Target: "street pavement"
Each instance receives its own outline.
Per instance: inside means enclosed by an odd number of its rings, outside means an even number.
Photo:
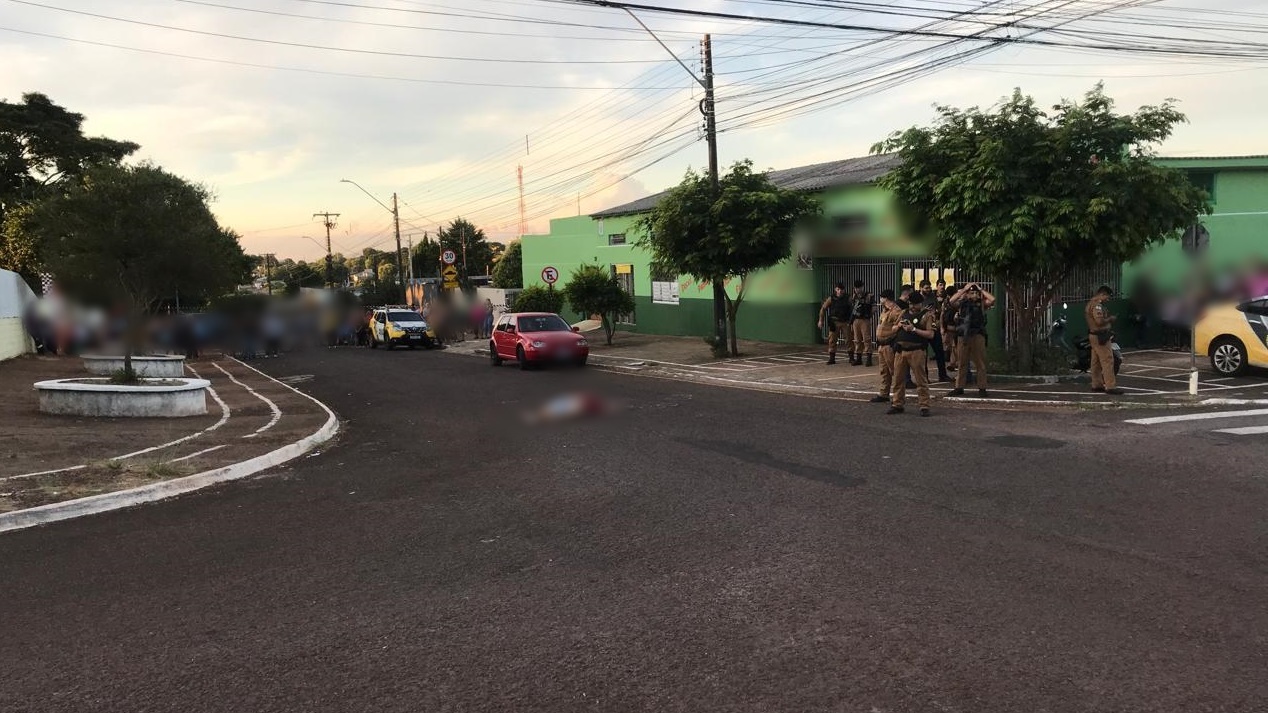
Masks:
[[[590,369],[520,370],[453,353],[336,349],[277,359],[264,367],[325,401],[347,422],[337,444],[277,472],[170,501],[0,536],[0,711],[783,711],[880,712],[1258,711],[1268,699],[1268,484],[1263,467],[1268,436],[1219,432],[1268,425],[1268,414],[1246,406],[1202,410],[1222,418],[1131,422],[1198,411],[1002,412],[938,404],[933,418],[882,415],[884,406],[727,388]],[[521,415],[574,391],[601,396],[615,411],[588,419],[527,426]]]

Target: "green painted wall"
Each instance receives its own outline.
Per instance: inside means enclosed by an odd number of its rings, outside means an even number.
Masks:
[[[1167,159],[1159,162],[1197,174],[1214,174],[1213,214],[1201,219],[1210,234],[1210,244],[1207,256],[1213,269],[1226,273],[1258,263],[1268,264],[1268,159]],[[1149,251],[1137,261],[1124,266],[1124,290],[1128,290],[1142,277],[1150,279],[1162,289],[1179,289],[1191,262],[1182,250],[1178,240],[1172,240]]]

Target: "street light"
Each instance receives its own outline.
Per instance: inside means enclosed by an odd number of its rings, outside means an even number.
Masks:
[[[349,179],[340,179],[340,182],[348,183],[356,187],[393,215],[394,222],[396,249],[396,261],[398,277],[398,283],[403,293],[405,288],[403,268],[401,254],[401,242],[399,212],[397,204],[397,196],[394,191],[392,198],[393,203],[390,208],[358,183]]]

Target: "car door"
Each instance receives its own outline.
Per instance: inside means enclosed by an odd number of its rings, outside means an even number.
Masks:
[[[1263,367],[1268,367],[1268,298],[1262,298],[1245,303],[1238,308],[1244,315],[1251,334],[1247,335],[1247,355],[1249,363],[1254,366]]]
[[[386,330],[386,312],[382,311],[377,311],[374,316],[375,339],[381,343],[386,343],[387,339]]]
[[[509,317],[501,316],[496,324],[492,336],[495,349],[500,356],[504,356],[508,354],[513,354],[513,347],[508,347],[509,336],[507,329],[509,322]]]

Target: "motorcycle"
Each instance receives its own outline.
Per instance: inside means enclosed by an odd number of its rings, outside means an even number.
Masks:
[[[1065,332],[1068,322],[1066,316],[1060,315],[1053,323],[1050,329],[1049,336],[1049,343],[1061,347],[1067,354],[1069,368],[1083,372],[1089,372],[1091,365],[1091,344],[1089,335],[1083,335],[1072,344],[1066,339]],[[1112,338],[1111,344],[1114,374],[1119,374],[1123,359],[1120,345]]]

